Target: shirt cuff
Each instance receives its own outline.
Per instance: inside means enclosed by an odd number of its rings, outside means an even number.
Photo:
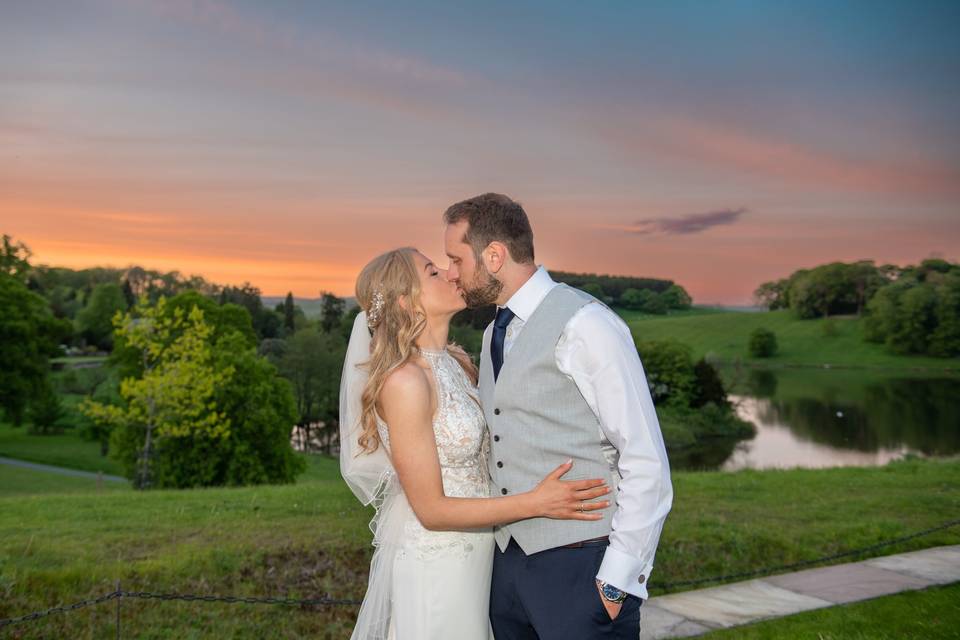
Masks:
[[[646,600],[648,596],[647,585],[652,567],[652,563],[645,564],[635,558],[608,545],[601,566],[596,577],[600,580],[630,594]]]

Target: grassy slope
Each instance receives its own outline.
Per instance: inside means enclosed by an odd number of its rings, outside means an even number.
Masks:
[[[862,367],[952,369],[960,369],[960,359],[945,359],[917,356],[900,356],[888,353],[882,345],[865,342],[862,338],[862,324],[860,319],[849,317],[835,317],[836,335],[829,337],[823,335],[823,319],[797,320],[790,311],[782,310],[771,312],[719,312],[709,309],[694,309],[685,313],[666,316],[654,316],[628,311],[620,312],[631,328],[636,341],[674,338],[691,346],[696,357],[710,355],[722,361],[730,362],[739,358],[743,361],[774,366],[790,365]],[[750,333],[757,327],[764,327],[775,332],[779,346],[779,355],[768,359],[751,359],[747,348]]]
[[[106,592],[121,578],[125,589],[259,595],[361,597],[369,555],[368,511],[360,507],[339,478],[336,460],[312,457],[309,472],[297,485],[153,492],[114,491],[97,494],[59,493],[0,497],[0,619]],[[946,521],[960,512],[960,461],[899,462],[884,468],[722,473],[675,473],[675,505],[664,529],[652,585],[798,561],[873,543]],[[297,610],[265,606],[124,601],[125,628],[141,637],[346,637],[353,609]],[[108,632],[112,606],[31,622],[31,632],[58,637],[99,637]],[[960,542],[960,527],[887,549],[885,553]]]

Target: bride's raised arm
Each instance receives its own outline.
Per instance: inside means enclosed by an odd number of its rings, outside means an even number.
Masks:
[[[492,498],[458,498],[445,496],[431,416],[431,389],[425,371],[413,363],[407,363],[392,373],[385,381],[379,397],[381,414],[388,426],[392,462],[408,501],[423,526],[431,530],[447,530],[480,528],[535,517],[580,520],[599,520],[603,516],[589,512],[610,506],[609,500],[589,502],[593,499],[609,493],[610,489],[601,479],[564,481],[559,478],[573,467],[570,461],[560,465],[540,482],[533,490],[512,496]]]

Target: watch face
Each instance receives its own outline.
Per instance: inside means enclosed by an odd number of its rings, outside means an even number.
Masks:
[[[608,600],[615,601],[623,599],[625,596],[624,592],[611,585],[607,584],[604,585],[602,590],[604,595]]]

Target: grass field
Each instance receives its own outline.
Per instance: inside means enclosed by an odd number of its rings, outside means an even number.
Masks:
[[[8,423],[0,422],[0,456],[94,472],[101,471],[106,474],[115,475],[122,475],[122,467],[110,458],[101,456],[99,444],[83,440],[70,430],[62,434],[37,436],[27,433],[26,426],[14,427]]]
[[[0,619],[113,591],[117,579],[126,590],[294,597],[331,596],[353,598],[362,596],[370,550],[369,511],[360,507],[340,479],[336,459],[309,457],[309,472],[295,485],[139,493],[123,489],[81,493],[64,489],[61,478],[33,486],[32,492],[10,488],[8,475],[0,476]],[[664,529],[652,582],[654,596],[659,584],[789,563],[871,544],[946,521],[960,512],[960,461],[905,461],[881,468],[722,473],[674,473],[675,504]],[[125,600],[122,605],[125,636],[144,638],[251,638],[348,637],[354,609],[297,609],[274,606]],[[52,617],[14,628],[29,637],[98,638],[112,629],[113,604]],[[886,549],[887,553],[960,542],[957,527]]]
[[[960,583],[903,593],[856,603],[806,612],[782,618],[710,633],[698,637],[704,640],[793,640],[797,638],[808,638],[818,640],[943,640],[957,638],[960,621]]]
[[[631,328],[635,341],[674,339],[690,345],[696,358],[708,356],[724,362],[732,362],[738,359],[746,363],[780,366],[786,365],[889,368],[910,369],[960,370],[960,358],[946,359],[918,356],[901,356],[890,353],[881,345],[865,342],[862,337],[862,320],[854,317],[836,317],[829,320],[835,329],[835,335],[825,335],[823,326],[827,319],[799,320],[788,310],[768,312],[742,312],[695,308],[685,312],[661,317],[628,311],[619,312]],[[748,351],[749,334],[759,326],[773,331],[778,339],[779,353],[772,358],[756,359],[750,357]]]

